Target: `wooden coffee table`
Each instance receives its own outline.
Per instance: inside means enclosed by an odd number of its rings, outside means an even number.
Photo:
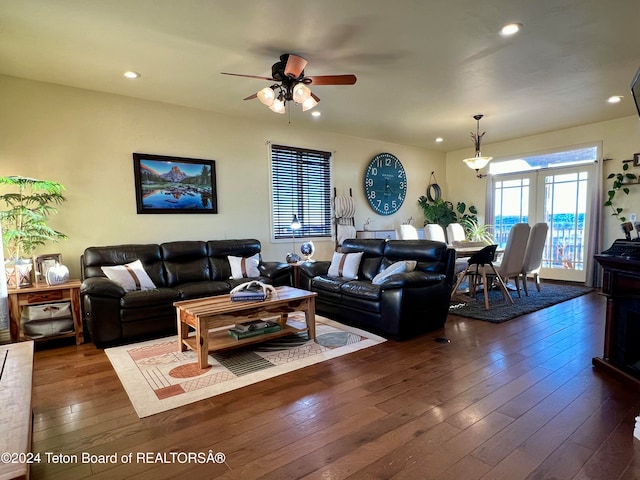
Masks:
[[[229,294],[175,302],[180,352],[189,348],[196,351],[200,368],[206,368],[208,364],[208,352],[233,348],[252,343],[258,343],[269,339],[306,331],[311,339],[315,340],[315,293],[291,287],[276,287],[276,294],[263,301],[231,301]],[[281,327],[279,331],[238,340],[228,335],[226,327],[231,327],[238,323],[261,319],[276,317]],[[288,313],[298,311],[305,312],[306,328],[299,329],[287,324]],[[189,327],[195,328],[195,335],[189,335]]]

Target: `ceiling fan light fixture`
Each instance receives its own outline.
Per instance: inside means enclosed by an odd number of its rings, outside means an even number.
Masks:
[[[311,97],[311,90],[303,83],[297,83],[293,88],[292,96],[294,101],[299,104],[303,104],[305,101]]]
[[[269,107],[272,106],[276,98],[275,92],[272,87],[265,87],[257,93],[257,97],[261,103]]]
[[[307,111],[313,108],[318,105],[318,101],[317,101],[312,97],[314,96],[311,96],[305,100],[302,104],[302,109],[303,111]]]
[[[273,102],[269,109],[276,113],[283,114],[286,112],[285,103],[284,99],[276,98]]]
[[[294,102],[302,106],[303,112],[316,107],[321,100],[310,90],[310,85],[354,85],[358,78],[353,74],[306,76],[304,70],[307,64],[307,60],[297,55],[291,54],[282,54],[278,62],[273,64],[271,70],[271,76],[250,75],[226,72],[220,74],[277,82],[243,99],[250,100],[258,98],[260,102],[276,113],[286,113],[286,102]]]

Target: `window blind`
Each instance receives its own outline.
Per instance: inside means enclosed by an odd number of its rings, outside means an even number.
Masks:
[[[291,225],[295,213],[302,226],[295,233],[295,238],[314,237],[330,237],[332,232],[331,216],[331,152],[320,151],[279,145],[272,145],[271,150],[273,229],[275,239],[292,238],[293,234]]]

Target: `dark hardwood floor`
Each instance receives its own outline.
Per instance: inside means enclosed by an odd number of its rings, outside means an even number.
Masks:
[[[97,464],[43,461],[32,466],[32,479],[165,479],[181,477],[195,479],[358,479],[362,478],[425,479],[640,479],[640,443],[633,435],[635,418],[640,412],[640,392],[591,367],[591,358],[602,354],[605,299],[594,293],[498,325],[451,315],[444,329],[403,343],[388,342],[200,402],[139,420],[105,354],[90,344],[42,350],[35,354],[33,402],[34,414],[33,451],[77,455],[133,455],[133,462]],[[201,452],[225,453],[226,463],[145,463],[135,460],[140,453]],[[439,336],[449,337],[450,345],[433,342]]]

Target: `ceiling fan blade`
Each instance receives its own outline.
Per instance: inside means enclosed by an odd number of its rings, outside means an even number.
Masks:
[[[318,86],[323,85],[351,85],[355,84],[357,80],[357,76],[350,74],[345,75],[337,75],[315,76],[309,76],[304,79],[310,81],[309,85],[314,85]]]
[[[255,93],[243,99],[244,100],[250,100],[256,98],[257,98],[257,93]]]
[[[270,77],[259,76],[242,74],[233,73],[221,72],[221,74],[235,76],[250,78],[260,79],[265,80],[274,81],[276,80]]]
[[[315,101],[319,103],[321,99],[316,95],[315,95],[312,91],[311,96]]]
[[[293,78],[299,78],[302,73],[308,62],[307,60],[302,57],[293,54],[289,54],[287,62],[285,68],[284,72],[288,77]]]

